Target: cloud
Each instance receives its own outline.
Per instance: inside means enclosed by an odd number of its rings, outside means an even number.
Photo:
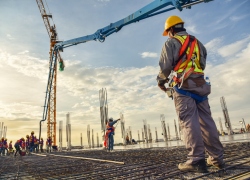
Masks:
[[[247,17],[248,16],[249,16],[247,13],[246,15],[238,16],[232,16],[231,15],[230,20],[234,21],[238,21]]]
[[[250,36],[244,39],[233,43],[222,47],[218,49],[219,56],[220,54],[223,58],[224,57],[230,56],[235,54],[241,50],[245,47],[246,47],[246,46],[250,39]]]
[[[199,34],[200,32],[197,30],[195,25],[191,25],[193,26],[186,26],[185,28],[189,31],[190,31],[195,34]]]
[[[14,39],[10,34],[7,34],[7,38],[11,40]]]
[[[216,24],[218,24],[223,21],[223,20],[227,18],[241,6],[248,1],[246,0],[242,2],[232,8],[233,9],[228,10],[228,13],[227,13],[220,18],[216,21]]]
[[[158,54],[157,53],[149,52],[144,52],[139,54],[143,57],[141,58],[154,57],[152,58],[158,57]]]

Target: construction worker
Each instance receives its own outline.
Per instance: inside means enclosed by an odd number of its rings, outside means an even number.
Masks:
[[[128,145],[129,143],[129,138],[127,134],[126,141]]]
[[[106,130],[107,128],[106,136],[108,140],[108,152],[114,152],[113,148],[114,138],[114,136],[113,138],[114,134],[115,128],[112,126],[120,120],[121,119],[118,119],[114,121],[113,120],[112,116],[110,119],[109,117],[109,122],[107,122]]]
[[[0,149],[1,147],[0,152],[0,156],[2,154],[4,157],[5,153],[5,148],[4,137],[2,137],[0,144]]]
[[[51,152],[52,140],[50,136],[49,136],[47,140],[47,153]]]
[[[8,150],[8,148],[7,137],[4,142],[4,152],[6,150],[7,155],[9,155]]]
[[[38,141],[35,135],[34,137],[34,146],[36,154],[38,151],[38,145],[39,147]]]
[[[30,152],[33,152],[34,150],[34,130],[33,132],[32,130],[31,135],[29,139],[30,144],[29,142],[30,145]]]
[[[246,127],[247,132],[249,132],[250,131],[250,127],[248,123]]]
[[[26,134],[26,152],[29,153],[30,153],[30,144],[29,139],[30,139],[28,134],[27,136]]]
[[[19,152],[20,156],[22,151],[21,150],[20,143],[21,145],[22,141],[21,138],[20,140],[17,140],[14,146],[15,146],[16,151],[15,154],[16,157],[17,152]]]
[[[40,145],[40,149],[42,153],[43,151],[43,138],[41,138]]]
[[[9,154],[12,154],[13,152],[12,141],[10,141],[9,146]]]
[[[171,97],[174,99],[175,107],[181,126],[183,130],[185,143],[186,147],[189,152],[187,158],[189,159],[184,163],[180,163],[178,167],[179,169],[184,171],[207,172],[207,168],[205,158],[205,150],[209,156],[207,163],[215,166],[220,169],[224,168],[223,153],[224,151],[218,135],[215,123],[211,116],[210,108],[207,97],[211,91],[210,83],[205,81],[203,70],[205,70],[207,53],[206,49],[202,43],[193,36],[189,35],[184,27],[184,22],[177,16],[171,16],[166,21],[163,36],[169,36],[169,39],[164,43],[161,54],[159,63],[160,69],[159,75],[157,76],[158,86]],[[168,78],[172,79],[169,85],[173,89],[166,89],[165,85],[169,80]],[[177,78],[175,75],[176,72]]]

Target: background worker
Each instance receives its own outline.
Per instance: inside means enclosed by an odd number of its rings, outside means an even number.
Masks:
[[[40,149],[42,153],[43,151],[43,138],[41,138],[40,145]]]
[[[34,147],[36,154],[38,152],[38,148],[39,144],[38,143],[38,138],[37,140],[36,136],[34,136]]]
[[[175,71],[179,75],[176,77],[180,78],[181,73],[189,71],[191,75],[184,82],[179,91],[179,84],[172,90],[176,111],[180,121],[181,126],[183,130],[185,143],[186,147],[189,152],[187,157],[189,159],[184,163],[179,163],[179,169],[182,170],[202,172],[206,172],[207,168],[205,160],[205,149],[209,156],[207,163],[215,166],[220,169],[224,167],[223,154],[223,147],[219,139],[216,126],[214,120],[212,119],[208,99],[204,100],[211,92],[211,87],[204,79],[204,75],[203,71],[206,66],[207,51],[203,44],[197,40],[194,36],[189,36],[184,27],[184,22],[178,16],[170,16],[165,23],[165,30],[162,36],[170,36],[163,46],[159,62],[160,70],[159,74],[157,77],[158,85],[162,90],[166,92],[166,88],[164,85],[168,80],[171,71]],[[200,97],[203,101],[200,102],[194,98],[194,94]],[[189,37],[189,42],[184,50],[185,42]],[[188,57],[190,60],[187,64]],[[193,54],[188,53],[193,51]],[[188,96],[192,94],[192,97]]]
[[[126,141],[128,145],[129,143],[129,138],[127,134]]]
[[[111,152],[109,151],[113,152],[113,150],[114,136],[113,138],[114,134],[115,128],[112,126],[120,120],[121,119],[118,119],[114,121],[113,120],[112,116],[110,119],[109,117],[109,122],[107,122],[107,128],[106,126],[107,130],[108,144],[108,152]]]
[[[4,137],[1,138],[0,147],[0,155],[3,154],[4,155],[5,154],[4,150],[5,152],[4,145]]]
[[[31,135],[29,139],[30,143],[30,152],[33,152],[34,150],[34,131],[33,132],[32,130]]]
[[[47,153],[51,152],[52,140],[50,136],[49,136],[47,140]]]
[[[22,141],[21,140],[17,140],[14,146],[16,150],[15,153],[16,154],[14,155],[15,157],[18,151],[21,156],[21,149],[20,144]]]
[[[27,136],[26,134],[26,152],[30,154],[30,144],[29,139],[30,139],[28,134]]]
[[[6,151],[7,155],[9,155],[8,150],[8,148],[7,137],[4,142],[4,151]]]
[[[10,141],[9,146],[9,154],[13,153],[12,141]]]

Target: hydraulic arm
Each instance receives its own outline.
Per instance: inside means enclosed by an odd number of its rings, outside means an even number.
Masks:
[[[41,121],[45,121],[47,116],[48,107],[48,103],[50,98],[50,94],[51,90],[50,83],[53,79],[55,69],[56,61],[58,55],[58,51],[63,49],[64,48],[94,40],[96,41],[97,40],[101,42],[104,42],[106,38],[107,37],[112,34],[119,31],[125,26],[156,15],[169,11],[176,9],[180,11],[182,11],[184,7],[190,9],[192,5],[198,4],[199,3],[212,1],[214,0],[156,0],[130,15],[122,19],[103,28],[99,29],[93,34],[73,39],[55,44],[52,55],[51,59],[51,63],[55,61],[54,66],[51,66],[48,81],[44,107],[43,118],[40,122],[40,127],[41,125]],[[60,67],[63,68],[63,65],[62,67],[60,63]]]

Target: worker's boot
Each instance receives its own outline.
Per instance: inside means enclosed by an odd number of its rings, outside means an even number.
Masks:
[[[210,165],[217,167],[215,168],[221,169],[225,168],[225,163],[221,164],[217,163],[212,163],[208,157],[207,159],[207,164]]]
[[[208,171],[207,172],[207,168],[206,164],[205,159],[199,161],[195,164],[186,164],[186,162],[184,163],[180,163],[178,167],[181,171],[189,171],[203,173],[207,173]]]

